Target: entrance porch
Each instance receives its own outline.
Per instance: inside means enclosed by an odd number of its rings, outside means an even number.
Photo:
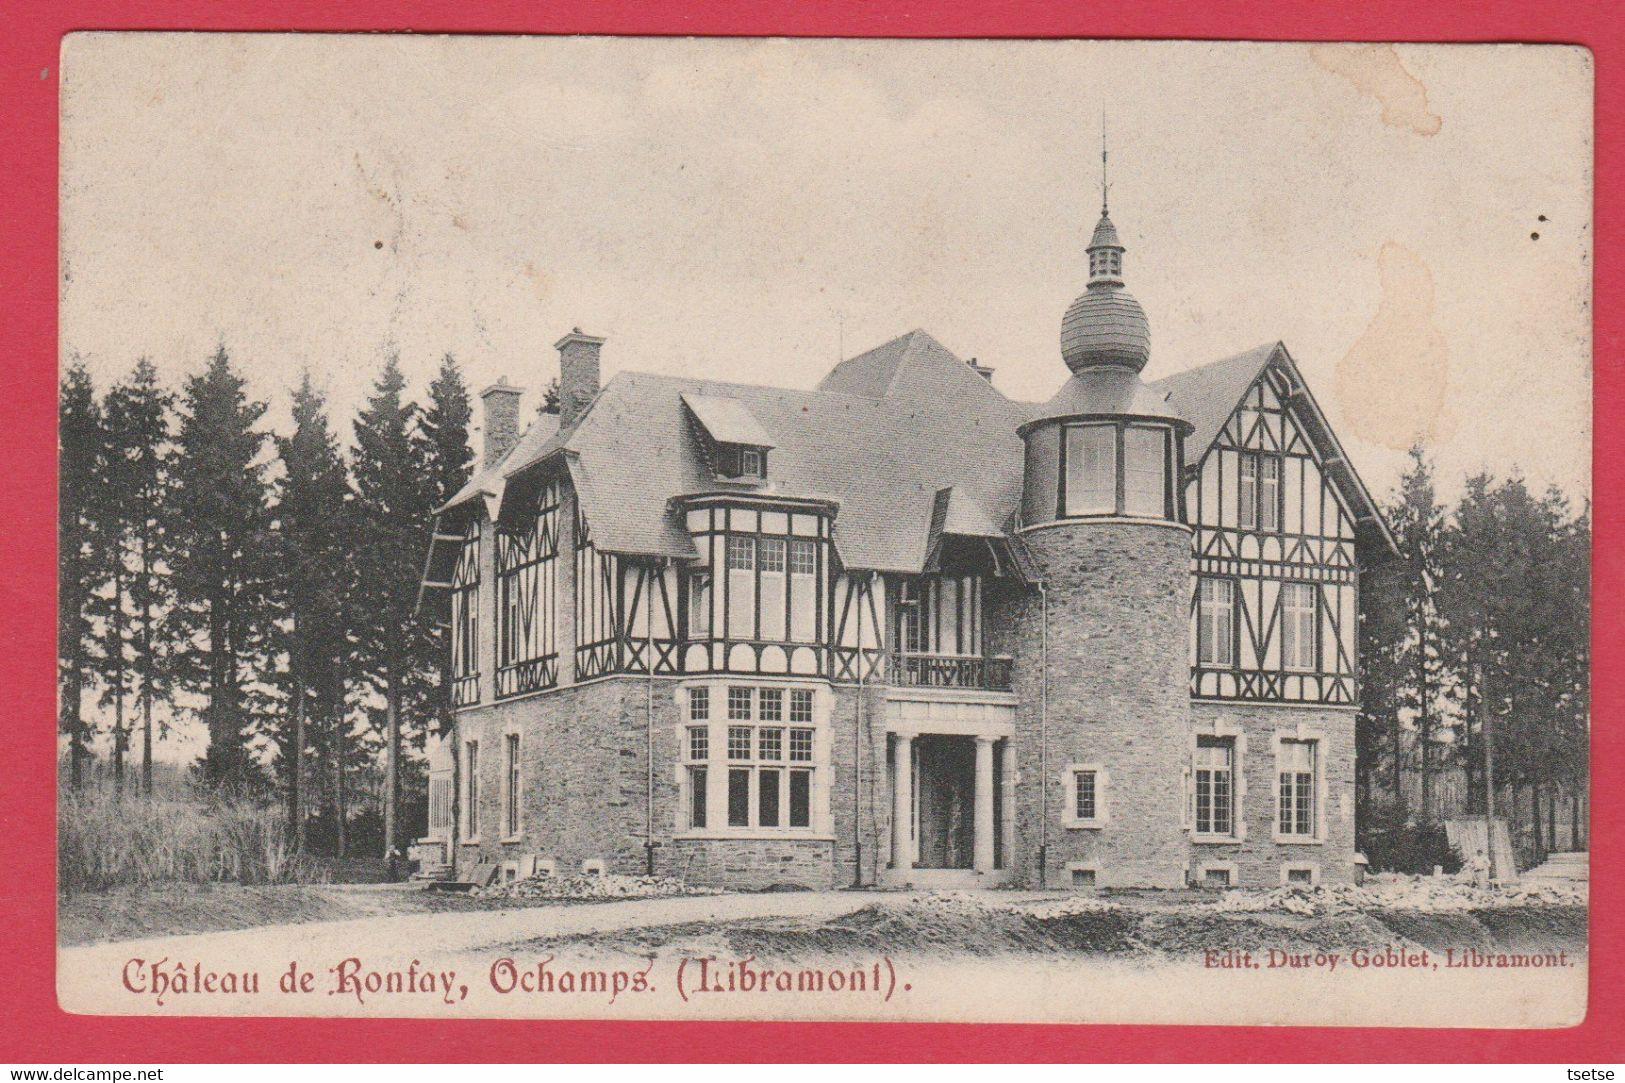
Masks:
[[[924,888],[981,888],[997,886],[1007,880],[1014,835],[1014,757],[1011,751],[1013,698],[987,702],[980,697],[973,702],[912,692],[910,697],[890,704],[888,723],[888,771],[891,799],[889,863],[881,879],[885,886]]]

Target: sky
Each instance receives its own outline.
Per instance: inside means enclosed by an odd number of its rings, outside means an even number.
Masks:
[[[1387,494],[1414,438],[1429,441],[1447,497],[1480,468],[1589,493],[1592,72],[1588,53],[1566,47],[1034,42],[908,42],[281,35],[89,34],[67,38],[63,53],[62,346],[106,385],[146,355],[176,383],[223,342],[282,425],[289,393],[308,367],[340,420],[352,416],[391,348],[421,395],[444,353],[457,355],[475,392],[503,376],[528,390],[527,411],[558,368],[552,343],[573,327],[604,338],[605,378],[625,369],[810,388],[837,361],[918,327],[996,371],[995,385],[1015,399],[1046,400],[1067,376],[1057,345],[1061,315],[1086,282],[1085,245],[1099,212],[1102,113],[1110,149],[1111,214],[1126,247],[1125,280],[1150,317],[1149,380],[1283,340],[1371,489]]]

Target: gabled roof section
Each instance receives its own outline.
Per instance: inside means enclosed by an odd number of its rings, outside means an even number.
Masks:
[[[966,537],[1001,538],[1005,535],[975,499],[957,485],[939,490],[935,495],[931,528],[933,535],[953,535]]]
[[[684,393],[680,398],[714,442],[724,444],[739,444],[771,449],[775,446],[773,439],[750,410],[737,398]]]
[[[1190,468],[1200,463],[1232,414],[1239,408],[1245,395],[1272,364],[1286,377],[1292,389],[1289,401],[1305,434],[1314,447],[1323,469],[1346,499],[1355,518],[1359,541],[1383,554],[1382,559],[1397,554],[1397,543],[1379,505],[1361,480],[1284,344],[1277,341],[1208,365],[1164,378],[1150,387],[1166,394],[1195,428],[1185,444],[1185,465]]]
[[[986,378],[924,331],[917,329],[838,364],[818,385],[817,390],[826,393],[906,400],[930,399],[967,395],[979,401],[1004,398]]]

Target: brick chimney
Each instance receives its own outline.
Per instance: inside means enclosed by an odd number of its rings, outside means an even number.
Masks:
[[[605,339],[583,334],[578,327],[554,344],[560,355],[560,430],[573,426],[586,411],[600,389],[600,348]]]
[[[483,465],[488,467],[502,458],[516,443],[520,434],[519,416],[522,391],[508,383],[505,376],[479,393],[483,403],[484,425],[484,442]]]

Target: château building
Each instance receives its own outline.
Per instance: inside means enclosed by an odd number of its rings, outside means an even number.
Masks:
[[[503,382],[484,391],[485,450],[474,479],[440,511],[424,575],[425,605],[449,626],[454,727],[431,756],[429,828],[418,855],[455,876],[654,872],[718,886],[1248,886],[1351,880],[1353,866],[1358,577],[1392,553],[1392,537],[1283,344],[1271,344],[1149,384],[1140,378],[1151,348],[1146,315],[1124,286],[1124,249],[1105,208],[1088,247],[1088,287],[1063,315],[1059,342],[1068,377],[1047,403],[1012,402],[993,386],[991,373],[917,330],[838,364],[812,392],[625,372],[600,387],[600,339],[574,331],[560,339],[560,408],[520,430],[520,390]]]

